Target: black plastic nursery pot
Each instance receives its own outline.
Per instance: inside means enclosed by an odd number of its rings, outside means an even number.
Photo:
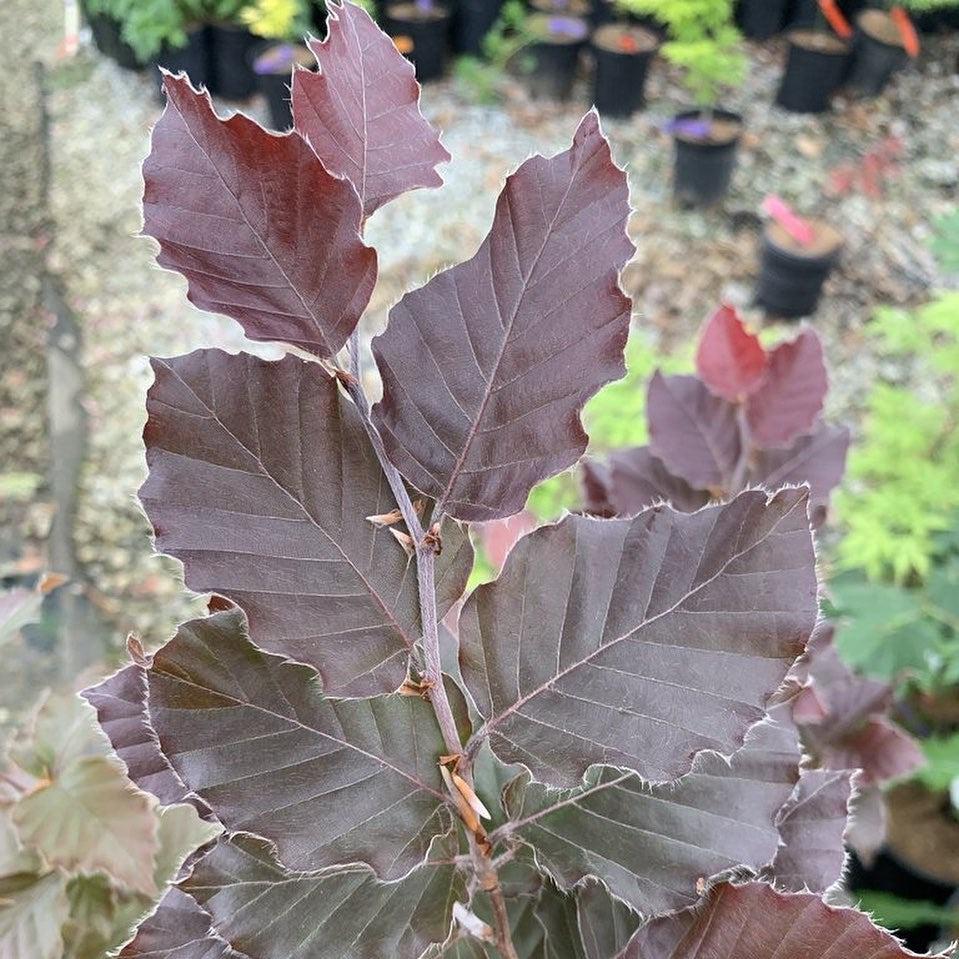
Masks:
[[[743,34],[750,39],[765,40],[780,32],[785,26],[790,10],[790,0],[740,0],[736,12],[736,21]]]
[[[589,33],[588,21],[576,17],[538,13],[528,17],[527,28],[535,39],[519,54],[523,61],[529,61],[526,81],[531,96],[538,99],[564,101],[570,98],[578,67],[580,55]]]
[[[386,31],[392,36],[397,48],[413,63],[418,81],[424,82],[441,77],[445,70],[451,18],[446,8],[432,4],[427,6],[414,3],[401,3],[386,7]]]
[[[600,114],[611,117],[627,117],[644,106],[645,100],[645,86],[648,70],[659,46],[659,38],[652,32],[636,25],[609,23],[595,30],[590,41],[595,65],[593,81],[593,101]]]
[[[208,30],[202,26],[197,26],[187,32],[187,43],[181,47],[164,46],[156,56],[152,72],[158,89],[162,89],[162,78],[158,66],[175,74],[181,71],[186,73],[194,87],[210,86],[210,62],[208,46]]]
[[[755,302],[775,317],[796,318],[811,315],[816,310],[824,283],[838,260],[842,245],[841,235],[830,225],[818,220],[809,220],[814,236],[813,241],[805,246],[799,245],[777,222],[771,224],[764,230],[759,275],[755,297]]]
[[[84,11],[85,20],[90,28],[94,44],[100,53],[117,63],[122,68],[135,71],[143,68],[143,64],[139,59],[133,49],[122,37],[122,25],[120,21],[113,17],[103,14],[89,14]]]
[[[792,0],[788,5],[786,24],[788,28],[812,28],[822,25],[823,17],[819,7],[818,0]],[[839,0],[838,7],[845,18],[851,21],[867,4],[870,0]],[[761,4],[763,0],[758,0]]]
[[[482,53],[483,41],[498,18],[503,4],[503,0],[458,0],[452,12],[451,39],[453,52],[476,56]]]
[[[831,33],[811,30],[795,30],[790,33],[787,62],[776,100],[777,105],[789,111],[800,113],[821,113],[829,110],[832,96],[843,82],[846,73],[849,53],[848,45]]]
[[[293,124],[291,101],[292,72],[295,65],[311,68],[316,64],[309,50],[301,44],[262,42],[251,51],[251,65],[256,78],[257,88],[266,101],[270,116],[271,128],[281,132],[289,130]]]
[[[675,152],[674,175],[674,194],[678,203],[708,206],[719,202],[728,191],[735,166],[738,147],[743,127],[742,117],[738,114],[718,109],[708,114],[698,110],[688,111],[678,115],[673,119]],[[705,124],[707,132],[703,134],[682,128],[682,124],[695,124],[700,122]]]
[[[863,95],[875,96],[881,93],[892,76],[906,65],[909,58],[898,30],[888,13],[874,9],[863,12],[857,20],[857,30],[853,46],[852,61],[847,80],[848,87]]]
[[[212,92],[225,98],[241,100],[249,97],[257,90],[257,81],[250,64],[250,53],[258,43],[258,39],[245,28],[229,24],[217,24],[209,26],[209,40],[211,65],[209,85]]]

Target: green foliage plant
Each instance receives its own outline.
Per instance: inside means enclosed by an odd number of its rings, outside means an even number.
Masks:
[[[739,86],[745,78],[748,62],[741,44],[742,36],[734,22],[734,0],[617,0],[618,9],[632,14],[652,16],[667,28],[669,38],[662,48],[662,53],[669,62],[682,69],[685,86],[699,107],[706,109],[715,107],[723,88]]]
[[[256,35],[267,39],[293,41],[301,40],[308,32],[310,27],[310,10],[305,0],[252,0],[254,1],[240,12],[240,20]]]
[[[531,37],[526,26],[528,11],[522,0],[506,0],[496,21],[482,42],[482,56],[465,55],[458,58],[454,67],[456,80],[478,103],[495,104],[503,99],[500,87],[500,80],[510,64],[530,41]]]

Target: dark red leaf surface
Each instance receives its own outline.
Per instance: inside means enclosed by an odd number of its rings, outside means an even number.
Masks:
[[[764,716],[764,705],[805,645],[818,614],[815,563],[804,492],[788,489],[769,499],[761,492],[745,492],[728,504],[685,515],[660,506],[629,520],[603,520],[571,515],[518,541],[497,581],[478,587],[466,602],[460,623],[462,673],[500,760],[525,764],[541,783],[575,787],[590,764],[601,763],[635,771],[648,780],[672,780],[689,770],[695,753],[707,748],[728,754],[740,746],[747,728]]]
[[[235,600],[246,612],[254,639],[261,647],[313,665],[330,693],[360,695],[392,691],[405,680],[409,653],[420,634],[415,567],[388,530],[369,523],[365,517],[391,511],[396,505],[354,405],[340,393],[335,380],[318,365],[291,356],[275,362],[210,350],[153,362],[156,379],[148,395],[149,419],[144,433],[150,474],[139,495],[156,531],[156,548],[183,561],[187,585],[200,592],[215,591]],[[461,595],[473,560],[467,535],[456,523],[444,525],[444,548],[437,560],[438,615],[442,616]]]
[[[733,307],[722,306],[708,320],[701,334],[696,356],[696,366],[698,375],[713,393],[731,402],[737,402],[753,392],[763,380],[766,366],[766,353],[756,336],[747,330]]]
[[[308,45],[319,63],[319,73],[298,69],[293,74],[292,97],[295,130],[309,142],[327,170],[350,181],[357,189],[365,217],[399,194],[416,188],[441,186],[442,181],[434,167],[450,159],[434,130],[419,111],[419,89],[412,64],[398,52],[393,43],[362,8],[350,2],[341,3],[328,3],[328,36],[324,41],[310,40]]]
[[[154,913],[143,922],[133,940],[123,948],[118,959],[250,959],[238,955],[221,939],[214,934],[211,927],[211,918],[191,896],[176,887],[171,887],[166,893]]]
[[[752,456],[748,480],[773,491],[784,485],[808,484],[810,488],[810,514],[814,526],[820,526],[825,520],[832,491],[840,483],[844,473],[850,438],[848,429],[819,422],[811,433],[801,436],[788,448],[758,449]]]
[[[592,512],[608,515],[629,516],[658,503],[666,503],[683,512],[692,512],[707,504],[711,498],[708,492],[695,489],[668,471],[662,461],[653,455],[648,446],[615,451],[609,456],[608,464],[603,472],[599,471],[596,464],[588,460],[583,463],[587,493],[587,507]]]
[[[907,950],[890,934],[874,926],[867,916],[855,910],[828,906],[817,895],[782,893],[763,883],[752,882],[741,885],[721,884],[715,887],[701,906],[656,920],[639,930],[621,955],[621,959],[853,959],[906,959],[916,954]]]
[[[806,668],[813,688],[825,711],[825,716],[817,722],[807,723],[801,726],[807,747],[822,766],[832,770],[862,770],[861,783],[866,787],[908,775],[924,764],[923,752],[913,738],[890,719],[887,713],[894,694],[888,684],[856,675],[843,663],[832,642],[822,641]],[[822,635],[827,641],[831,634],[824,628]]]
[[[521,776],[508,785],[503,796],[512,821],[507,829],[534,847],[538,864],[565,890],[592,874],[601,877],[613,893],[647,918],[694,904],[698,897],[697,885],[704,879],[741,865],[758,869],[774,859],[779,841],[777,815],[799,779],[799,751],[794,727],[771,717],[749,730],[745,744],[729,761],[711,751],[697,755],[691,772],[673,784],[648,785],[637,776],[608,766],[588,772],[586,785],[570,790],[550,789]]]
[[[434,837],[450,830],[450,818],[436,758],[445,748],[431,705],[418,697],[392,696],[339,700],[325,698],[311,668],[263,652],[250,642],[241,610],[233,610],[186,623],[155,656],[148,672],[148,711],[163,752],[182,780],[208,804],[228,832],[248,831],[275,842],[281,862],[293,869],[312,870],[347,863],[366,862],[382,878],[400,878],[423,861]]]
[[[651,453],[663,462],[669,471],[697,490],[724,490],[730,481],[741,451],[741,438],[736,406],[713,394],[698,377],[683,375],[665,376],[656,371],[649,384],[647,408]]]
[[[821,411],[828,386],[820,339],[812,329],[806,329],[794,340],[782,343],[769,353],[767,375],[762,385],[752,395],[747,404],[747,416],[753,444],[759,447],[786,447],[799,436],[810,431]]]
[[[164,76],[167,106],[154,130],[151,152],[144,164],[144,232],[160,241],[159,265],[181,272],[188,280],[190,300],[201,308],[237,319],[252,340],[287,342],[322,357],[332,356],[343,346],[369,301],[376,279],[376,253],[359,239],[362,208],[351,184],[328,173],[308,145],[296,133],[280,136],[267,132],[241,113],[223,121],[216,116],[208,94],[195,92],[186,78]]]
[[[625,230],[629,207],[625,173],[614,165],[594,112],[582,120],[569,150],[549,158],[531,157],[509,178],[497,204],[492,230],[473,259],[438,274],[423,287],[406,295],[392,310],[387,331],[372,342],[384,386],[384,397],[373,413],[391,460],[414,486],[438,500],[437,507],[463,520],[494,520],[520,511],[532,485],[572,465],[585,450],[587,438],[578,415],[584,403],[604,384],[623,375],[631,303],[618,287],[618,273],[634,252]]]
[[[99,723],[126,768],[129,778],[141,789],[152,794],[164,805],[188,801],[191,794],[161,752],[155,732],[150,725],[146,707],[147,695],[146,671],[139,664],[129,664],[81,694],[96,709]]]
[[[782,843],[771,866],[770,875],[777,887],[790,891],[823,892],[841,879],[845,858],[843,841],[848,819],[848,807],[852,791],[852,772],[806,769],[802,773],[793,794],[779,814],[778,827]]]

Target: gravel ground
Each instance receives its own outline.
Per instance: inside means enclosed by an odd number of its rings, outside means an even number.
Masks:
[[[959,177],[958,78],[942,65],[955,64],[959,42],[954,38],[930,42],[919,67],[900,78],[888,96],[867,104],[845,102],[828,118],[795,117],[770,107],[784,53],[778,42],[754,48],[749,80],[724,104],[745,114],[748,129],[732,192],[722,211],[692,212],[674,209],[669,193],[670,144],[658,128],[665,118],[686,104],[676,76],[660,65],[650,79],[650,111],[627,122],[607,124],[616,157],[629,171],[635,213],[631,227],[639,250],[625,281],[636,302],[636,326],[664,349],[687,340],[721,295],[747,307],[755,274],[759,202],[773,190],[808,214],[824,216],[844,230],[847,245],[842,267],[830,282],[815,322],[828,343],[833,365],[832,415],[854,422],[877,365],[863,348],[861,330],[876,303],[915,304],[942,282],[927,251],[932,221],[954,205]],[[174,564],[150,556],[147,525],[134,499],[145,470],[140,444],[144,393],[151,379],[146,358],[212,345],[236,350],[243,342],[238,326],[223,318],[200,314],[186,302],[184,280],[155,268],[151,240],[133,238],[139,229],[140,165],[159,109],[149,79],[123,71],[87,50],[54,73],[50,100],[53,177],[50,203],[54,228],[48,263],[83,326],[91,435],[75,540],[91,596],[120,636],[131,628],[157,643],[198,604],[183,595]],[[423,109],[445,131],[444,140],[453,157],[443,189],[409,194],[375,214],[367,235],[380,251],[381,276],[365,332],[382,328],[389,305],[436,270],[471,255],[490,224],[496,193],[505,174],[532,152],[563,149],[586,105],[585,86],[570,105],[530,104],[518,86],[507,83],[502,107],[477,105],[463,88],[452,80],[427,87]],[[853,192],[837,197],[825,192],[831,169],[858,159],[888,136],[898,136],[904,148],[900,168],[877,199]],[[30,444],[43,434],[39,420],[19,432]],[[0,443],[15,442],[0,429]]]

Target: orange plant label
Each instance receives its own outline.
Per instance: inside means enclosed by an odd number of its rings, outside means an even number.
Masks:
[[[913,58],[918,56],[920,49],[920,43],[918,35],[912,22],[906,11],[900,6],[895,6],[890,10],[890,15],[899,31],[907,54]]]
[[[853,29],[837,5],[836,0],[818,0],[820,9],[834,31],[840,37],[847,40],[851,38],[853,34]]]

